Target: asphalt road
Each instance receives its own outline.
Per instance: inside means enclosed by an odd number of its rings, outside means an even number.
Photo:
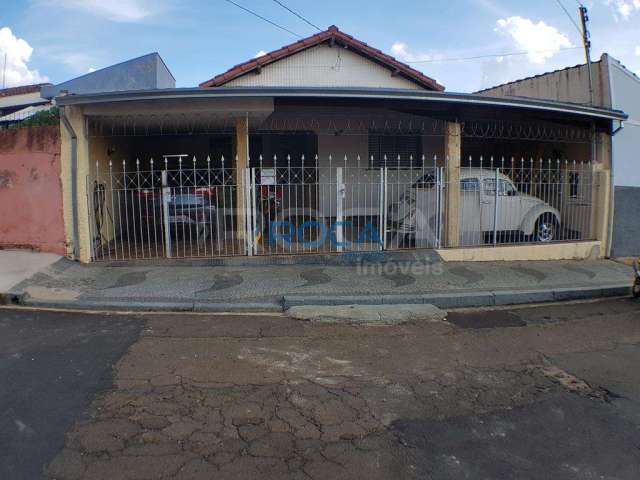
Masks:
[[[8,480],[31,480],[43,477],[43,467],[63,448],[65,432],[71,429],[76,419],[83,416],[95,395],[111,386],[113,365],[137,338],[142,327],[142,321],[116,316],[89,315],[70,313],[50,313],[1,309],[0,314],[0,433],[0,478]]]
[[[317,325],[278,316],[237,316],[156,315],[131,317],[0,310],[0,479],[38,479],[44,468],[49,479],[255,479],[259,478],[493,480],[516,479],[637,480],[640,473],[640,303],[627,300],[604,301],[494,310],[459,311],[449,315],[448,321],[386,326]]]
[[[511,409],[500,409],[489,413],[456,417],[444,420],[422,419],[400,420],[393,425],[402,443],[412,447],[411,461],[415,463],[419,477],[438,479],[598,479],[640,479],[640,344],[625,344],[623,334],[621,343],[609,348],[561,353],[548,357],[547,362],[585,383],[579,395],[574,391],[554,392],[544,396],[538,401]],[[544,325],[550,326],[591,316],[613,317],[624,312],[633,316],[640,324],[640,304],[629,299],[603,302],[563,305],[510,310],[463,312],[450,315],[450,321],[463,328],[485,328]]]

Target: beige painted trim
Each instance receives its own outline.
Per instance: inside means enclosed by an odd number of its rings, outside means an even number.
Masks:
[[[84,112],[81,107],[71,106],[66,108],[66,115],[77,136],[77,200],[78,244],[79,261],[86,263],[90,261],[91,237],[89,229],[89,209],[87,193],[87,178],[90,172],[89,152],[88,141],[86,133]],[[63,214],[68,256],[72,255],[73,247],[73,206],[71,194],[71,139],[65,128],[61,124],[61,181],[63,196]]]
[[[222,116],[227,115],[231,118],[248,112],[253,116],[266,117],[274,112],[274,102],[272,98],[207,98],[209,99],[153,100],[144,100],[115,103],[105,103],[89,104],[84,107],[84,113],[89,116],[132,115],[171,115],[202,114]]]
[[[601,242],[600,257],[605,257],[609,250],[610,240],[609,235],[610,217],[613,213],[612,209],[613,195],[611,169],[612,161],[611,136],[605,133],[599,133],[596,142],[596,160],[593,165],[592,188],[592,216],[591,220],[592,232],[592,237]]]
[[[505,246],[499,247],[488,246],[484,247],[449,249],[440,249],[436,251],[445,262],[470,261],[517,261],[540,260],[581,260],[598,257],[601,246],[601,242],[593,242],[575,242],[538,245]]]

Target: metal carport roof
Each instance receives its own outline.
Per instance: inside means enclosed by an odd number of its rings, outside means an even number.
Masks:
[[[184,88],[149,90],[141,90],[58,96],[55,100],[58,106],[142,101],[228,98],[272,98],[345,99],[394,100],[411,101],[426,104],[482,106],[497,108],[531,110],[529,111],[563,113],[593,119],[625,121],[628,116],[622,111],[568,103],[519,97],[487,97],[474,94],[394,89],[330,88],[291,87],[221,87],[217,88]]]

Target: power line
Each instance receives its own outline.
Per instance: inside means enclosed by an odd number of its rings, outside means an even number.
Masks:
[[[296,12],[278,0],[272,0],[276,3],[309,25],[313,27],[319,31],[323,31],[323,30],[313,23],[300,14]]]
[[[468,57],[448,58],[426,60],[414,61],[407,61],[404,63],[412,64],[445,62],[462,61],[489,58],[502,57],[506,57],[522,55],[527,55],[533,53],[539,53],[574,50],[580,49],[583,47],[563,47],[558,49],[534,50],[528,51],[512,52],[500,54],[488,54]]]
[[[298,37],[298,38],[302,38],[302,36],[272,21],[253,11],[237,3],[232,0],[224,0],[231,4],[264,21],[286,32]]]
[[[571,15],[564,5],[561,1],[562,0],[556,0],[557,3],[561,8],[570,20],[582,38],[583,33],[581,29]],[[579,2],[577,3],[581,6]]]

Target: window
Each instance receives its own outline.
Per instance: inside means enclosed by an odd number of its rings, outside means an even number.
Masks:
[[[514,196],[517,194],[517,190],[515,188],[512,183],[506,180],[499,180],[499,195],[506,196]]]
[[[464,191],[479,191],[480,189],[480,184],[478,179],[476,178],[467,178],[461,180],[461,190]]]
[[[414,168],[422,166],[421,155],[422,157],[421,138],[419,135],[396,135],[382,134],[374,132],[369,132],[368,142],[369,156],[369,164],[370,168],[381,168],[385,166],[385,155],[386,157],[386,166],[392,168]]]
[[[498,184],[498,196],[513,196],[517,195],[517,191],[514,187],[511,182],[507,181],[508,180],[499,179]],[[483,183],[486,196],[487,195],[495,195],[495,179],[491,178],[484,178]]]

